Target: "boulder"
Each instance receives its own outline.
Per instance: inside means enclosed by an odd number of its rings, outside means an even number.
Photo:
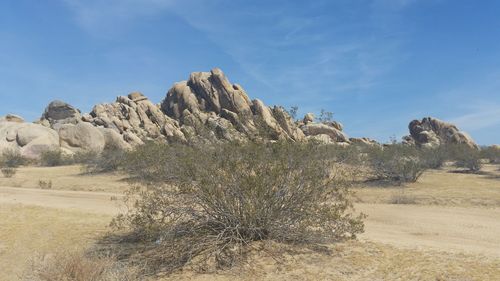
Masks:
[[[8,149],[20,152],[22,156],[29,158],[38,158],[44,151],[56,149],[59,147],[59,138],[56,131],[38,124],[4,121],[0,123],[0,151]]]
[[[350,143],[348,136],[346,134],[334,127],[326,124],[320,123],[311,123],[301,126],[302,130],[306,136],[327,135],[331,138],[332,141],[337,143],[341,142]]]
[[[39,122],[41,124],[47,126],[47,125],[53,128],[56,126],[64,124],[74,124],[78,123],[81,119],[81,114],[79,110],[72,106],[62,101],[57,100],[51,102],[46,108]]]
[[[59,135],[60,143],[61,147],[69,150],[75,152],[88,150],[92,151],[101,152],[104,148],[106,144],[105,138],[99,129],[89,123],[81,122],[75,125],[71,124],[65,124],[61,125],[58,131]]]
[[[410,122],[409,127],[410,135],[417,146],[432,147],[449,144],[464,144],[470,147],[478,149],[479,147],[468,134],[458,129],[455,125],[431,117],[427,117],[420,120],[414,120]]]
[[[23,118],[17,115],[11,114],[7,114],[6,116],[0,117],[0,122],[10,122],[23,123],[25,122]]]
[[[378,146],[381,144],[376,141],[372,139],[364,137],[362,138],[349,138],[349,141],[354,144],[360,144],[372,146]]]

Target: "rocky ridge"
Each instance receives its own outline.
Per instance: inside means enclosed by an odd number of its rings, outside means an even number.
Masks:
[[[172,143],[197,143],[235,141],[243,142],[252,141],[275,141],[282,140],[302,142],[311,141],[328,144],[348,145],[352,143],[360,143],[368,145],[379,145],[376,141],[366,138],[350,138],[344,133],[342,124],[335,121],[316,122],[314,114],[308,112],[301,121],[295,121],[282,106],[267,107],[259,98],[251,100],[243,88],[237,84],[231,84],[222,71],[216,68],[208,72],[196,72],[191,74],[188,80],[174,84],[161,103],[155,104],[141,93],[135,92],[116,98],[115,102],[95,105],[90,113],[82,114],[80,110],[62,101],[53,101],[46,108],[40,119],[34,123],[26,123],[21,117],[11,114],[0,118],[0,149],[13,149],[30,158],[38,158],[41,152],[59,148],[68,154],[89,150],[100,152],[107,147],[118,147],[124,149],[129,149],[148,140],[157,140]],[[458,130],[454,125],[430,117],[410,122],[410,136],[405,137],[404,142],[421,146],[431,146],[448,143],[465,143],[471,146],[478,147],[465,133]]]

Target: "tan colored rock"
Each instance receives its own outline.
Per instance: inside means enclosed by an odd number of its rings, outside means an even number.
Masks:
[[[132,146],[124,140],[123,136],[118,133],[114,130],[106,128],[98,128],[102,135],[103,135],[105,143],[105,147],[112,148],[116,148],[124,150],[128,150],[132,148]]]
[[[243,139],[280,139],[301,140],[305,137],[287,113],[278,109],[272,110],[261,102],[257,100],[252,102],[241,86],[237,84],[231,84],[224,74],[220,69],[215,68],[209,72],[196,72],[191,74],[189,80],[175,84],[167,93],[166,97],[161,104],[161,111],[170,117],[179,121],[179,127],[188,126],[192,128],[182,130],[190,134],[193,128],[198,134],[212,135],[223,140]],[[208,134],[205,129],[218,131]],[[222,118],[230,122],[221,121],[217,118]]]
[[[343,142],[348,143],[350,142],[348,136],[344,133],[336,128],[320,123],[309,123],[309,124],[301,126],[301,128],[305,135],[308,136],[323,135],[327,135],[331,138],[333,142]]]
[[[479,148],[479,147],[468,134],[458,129],[455,125],[431,117],[427,117],[420,120],[413,120],[409,125],[409,129],[411,136],[417,145],[421,146],[432,147],[449,144],[464,144],[474,148]]]
[[[57,133],[51,129],[38,124],[28,123],[24,123],[4,121],[5,122],[0,122],[0,151],[8,149],[20,152],[22,156],[29,158],[38,158],[43,151],[55,149],[59,147],[59,139]]]
[[[60,144],[62,148],[68,149],[74,152],[88,150],[93,151],[100,152],[104,149],[106,142],[105,138],[99,129],[89,123],[81,122],[75,125],[71,124],[67,124],[61,125],[58,131],[59,135]]]
[[[349,141],[354,144],[360,144],[372,146],[378,146],[381,144],[376,141],[372,139],[364,137],[362,138],[349,138]]]
[[[17,115],[11,114],[7,114],[6,116],[0,117],[0,122],[14,122],[21,123],[25,122],[23,118]]]

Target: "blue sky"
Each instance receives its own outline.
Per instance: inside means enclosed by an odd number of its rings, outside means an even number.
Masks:
[[[407,124],[413,119],[432,116],[455,123],[481,144],[500,143],[500,0],[326,0],[304,1],[276,0],[52,0],[2,0],[0,4],[0,114],[17,113],[30,120],[36,120],[50,100],[59,99],[69,102],[87,113],[95,103],[114,101],[115,97],[139,90],[156,102],[160,102],[174,82],[187,79],[191,71],[207,71],[214,67],[221,67],[233,83],[240,83],[252,98],[259,98],[269,105],[298,106],[301,114],[325,110],[334,112],[334,119],[341,121],[350,136],[365,136],[384,141],[407,134]]]

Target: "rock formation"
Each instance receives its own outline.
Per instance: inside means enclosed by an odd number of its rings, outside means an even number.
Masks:
[[[304,139],[304,135],[294,123],[292,119],[284,109],[279,107],[272,108],[265,106],[263,102],[257,99],[251,100],[240,85],[230,83],[221,70],[216,68],[209,72],[200,72],[192,73],[188,81],[176,83],[168,92],[166,97],[161,104],[161,109],[165,114],[173,119],[178,120],[182,130],[187,138],[200,137],[210,140],[229,140],[233,141],[260,140],[276,140],[283,139],[299,141]]]
[[[27,158],[38,158],[44,151],[57,149],[59,146],[59,138],[57,132],[51,129],[38,124],[20,122],[17,118],[13,119],[8,117],[0,118],[0,152],[7,149],[19,152],[23,156]]]
[[[464,144],[474,148],[479,148],[478,146],[467,133],[459,130],[455,125],[430,117],[426,117],[421,120],[412,120],[409,125],[410,136],[403,137],[403,142],[411,144],[413,143],[419,146],[432,147],[449,144]]]
[[[335,143],[343,145],[347,145],[351,143],[347,135],[342,131],[344,127],[340,123],[335,121],[316,123],[315,121],[315,117],[313,113],[307,113],[304,117],[302,122],[299,122],[299,126],[305,135],[307,140],[310,140],[326,144],[330,144]]]
[[[118,96],[115,102],[95,105],[90,113],[82,114],[80,110],[62,101],[53,101],[46,108],[40,119],[35,124],[27,123],[19,116],[10,115],[0,118],[0,148],[10,148],[18,150],[28,157],[38,157],[41,151],[58,148],[69,154],[85,150],[102,151],[105,147],[110,146],[127,149],[143,143],[147,140],[188,143],[231,141],[275,141],[279,140],[298,141],[317,141],[323,143],[337,143],[346,145],[352,142],[343,131],[342,125],[335,121],[316,123],[312,113],[307,114],[302,121],[296,122],[282,106],[267,107],[260,99],[251,100],[239,84],[231,84],[220,69],[215,68],[209,72],[196,72],[191,74],[188,80],[177,83],[168,91],[163,101],[156,105],[140,92],[133,92],[126,96]]]

